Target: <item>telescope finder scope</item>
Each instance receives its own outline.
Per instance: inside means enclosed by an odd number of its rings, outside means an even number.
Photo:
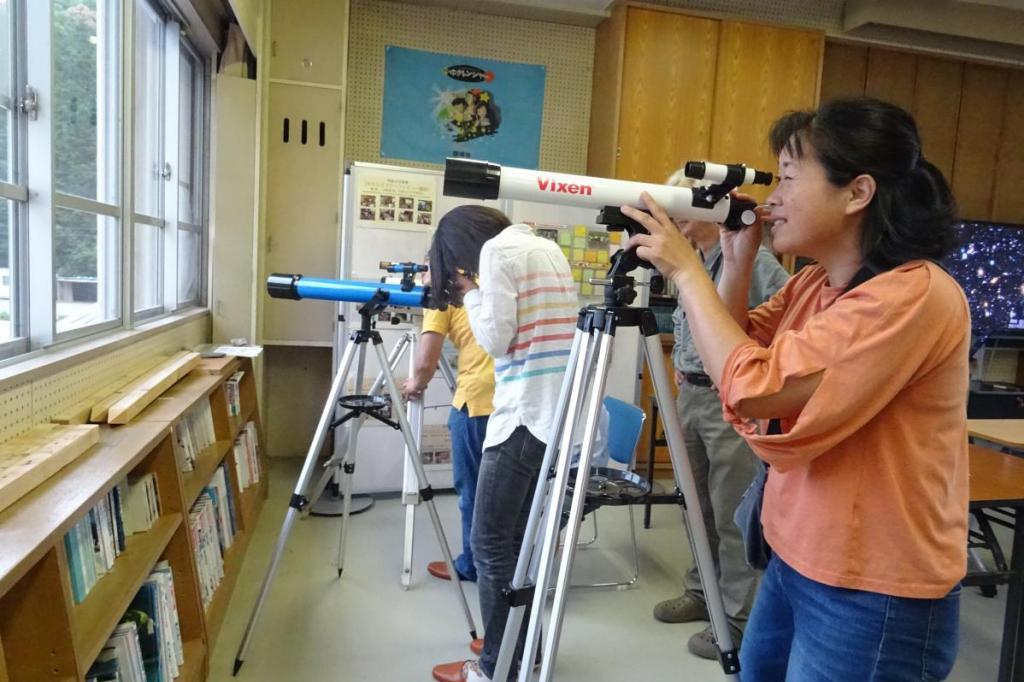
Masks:
[[[689,178],[717,184],[726,184],[736,187],[746,184],[770,185],[773,179],[773,173],[749,168],[743,164],[720,164],[702,161],[687,161],[684,168],[684,174]]]

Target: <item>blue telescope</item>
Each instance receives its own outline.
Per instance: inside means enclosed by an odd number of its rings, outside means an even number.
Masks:
[[[295,300],[310,299],[326,300],[359,303],[377,303],[384,305],[419,308],[429,307],[430,297],[430,287],[350,280],[340,280],[306,277],[300,274],[273,273],[267,278],[267,290],[270,297]]]

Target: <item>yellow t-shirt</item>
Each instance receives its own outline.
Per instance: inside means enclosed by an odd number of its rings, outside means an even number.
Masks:
[[[493,411],[493,399],[495,384],[493,359],[478,345],[473,334],[466,311],[460,307],[450,306],[444,311],[428,309],[424,311],[424,318],[422,332],[432,332],[449,337],[459,352],[458,373],[452,405],[459,410],[466,405],[470,417],[490,415]]]

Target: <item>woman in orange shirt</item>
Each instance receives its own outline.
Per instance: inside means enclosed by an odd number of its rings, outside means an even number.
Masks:
[[[661,208],[645,196],[651,216],[624,206],[623,211],[644,224],[651,234],[633,238],[639,254],[676,282],[702,361],[719,386],[725,414],[769,468],[760,521],[772,552],[740,651],[743,680],[939,680],[949,675],[957,652],[960,582],[965,572],[968,510],[966,408],[970,322],[966,300],[958,285],[936,263],[953,245],[954,206],[947,182],[924,156],[914,120],[899,107],[864,97],[830,101],[815,111],[791,112],[775,123],[769,140],[779,160],[780,183],[770,196],[764,221],[771,228],[776,250],[815,259],[765,304],[748,313],[745,304],[753,258],[760,240],[760,226],[723,234],[723,275],[717,295],[696,254]]]

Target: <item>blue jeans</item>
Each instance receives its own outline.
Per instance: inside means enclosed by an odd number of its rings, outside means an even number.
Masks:
[[[455,568],[464,580],[475,581],[477,575],[471,547],[471,531],[478,478],[482,456],[482,447],[485,436],[488,416],[470,417],[466,405],[459,409],[452,407],[447,424],[451,440],[454,487],[458,496],[458,506],[461,515],[462,539],[462,553],[454,560]]]
[[[946,596],[936,599],[915,599],[829,586],[806,578],[787,565],[777,556],[773,556],[763,576],[740,650],[741,678],[744,682],[784,681],[789,682],[919,682],[945,679],[951,671],[957,652],[961,585],[956,585]]]
[[[519,426],[503,444],[484,450],[477,486],[477,496],[472,529],[472,545],[477,569],[479,600],[485,632],[485,640],[479,663],[488,678],[492,679],[510,608],[502,591],[508,587],[513,577],[546,445],[533,436],[524,426]],[[530,608],[527,606],[511,672],[516,672],[522,653]]]

